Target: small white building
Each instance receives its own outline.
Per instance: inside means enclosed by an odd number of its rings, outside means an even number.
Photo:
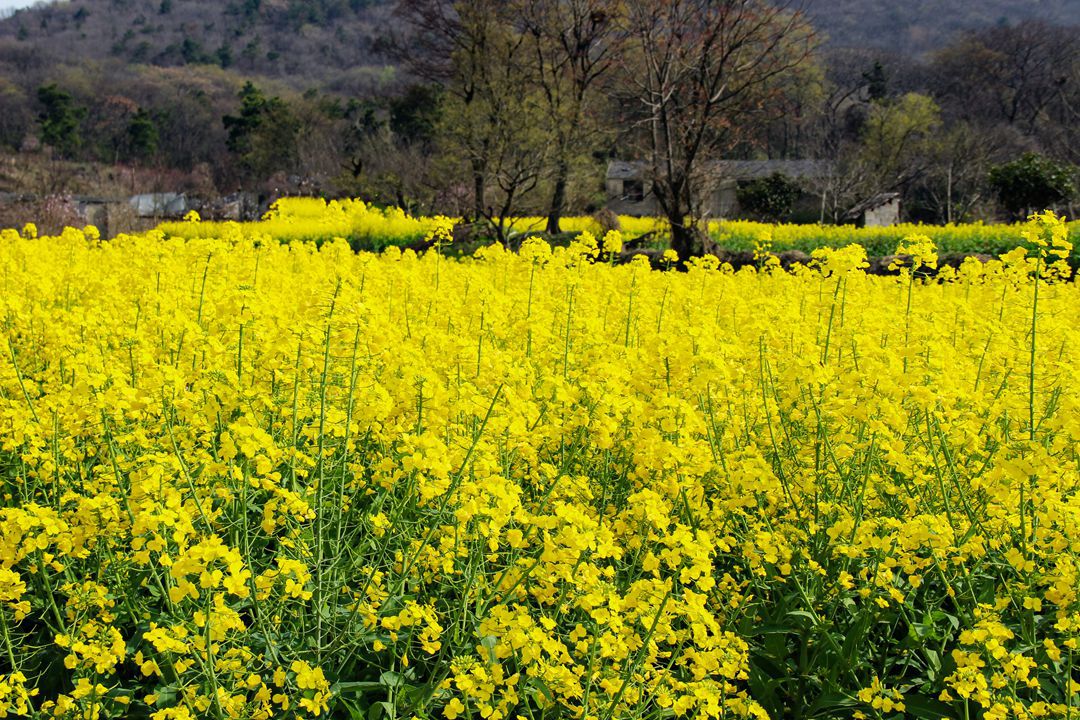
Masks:
[[[859,227],[884,227],[898,224],[900,220],[900,193],[891,192],[878,194],[855,206],[845,215],[845,220],[853,222]]]

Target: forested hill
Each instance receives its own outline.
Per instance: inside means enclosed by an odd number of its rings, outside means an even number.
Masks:
[[[958,32],[980,29],[997,25],[1013,25],[1028,19],[1044,20],[1056,24],[1076,25],[1080,20],[1080,0],[902,0],[806,0],[805,6],[816,27],[826,35],[830,45],[842,47],[864,47],[911,55],[932,51],[949,42]]]
[[[242,74],[279,77],[298,87],[335,83],[349,85],[349,76],[376,73],[387,64],[385,41],[393,3],[385,0],[72,0],[64,2],[42,3],[0,21],[0,50],[10,53],[17,47],[31,47],[46,60],[80,63],[97,60],[155,66],[216,65]]]
[[[12,52],[9,43],[18,39],[23,47],[33,46],[35,53],[61,62],[114,59],[125,63],[168,66],[215,64],[241,73],[283,78],[296,87],[334,82],[350,85],[350,76],[367,75],[387,65],[386,40],[395,23],[392,10],[396,0],[65,0],[37,5],[0,20],[0,52]],[[946,44],[958,32],[1035,19],[1074,25],[1080,17],[1080,0],[824,0],[805,0],[802,4],[831,46],[876,48],[900,54],[921,54]]]

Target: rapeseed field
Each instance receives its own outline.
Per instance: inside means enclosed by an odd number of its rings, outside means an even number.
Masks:
[[[711,257],[691,260],[685,272],[656,271],[640,260],[618,265],[597,250],[619,245],[584,234],[566,249],[528,239],[517,254],[492,246],[465,260],[443,255],[449,225],[432,218],[423,231],[438,241],[430,252],[354,253],[344,240],[283,244],[270,229],[209,232],[197,223],[102,242],[92,228],[39,239],[33,229],[0,234],[0,718],[436,718],[478,720],[729,718],[1080,718],[1080,291],[1063,259],[1071,252],[1066,224],[1049,213],[1036,216],[1002,258],[935,273],[938,249],[929,237],[911,236],[898,249],[898,276],[867,276],[862,246],[817,250],[812,264],[782,272],[763,244],[758,267],[734,272]]]

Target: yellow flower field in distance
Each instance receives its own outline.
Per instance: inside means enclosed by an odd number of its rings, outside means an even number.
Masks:
[[[1080,289],[1061,260],[1069,251],[1066,226],[1048,213],[1037,218],[1005,257],[927,276],[938,250],[928,237],[905,239],[897,277],[867,276],[861,246],[816,252],[814,265],[783,273],[770,258],[736,273],[707,257],[676,273],[605,261],[588,235],[564,249],[529,239],[516,255],[493,246],[463,261],[431,252],[354,253],[344,241],[280,244],[271,233],[182,238],[160,231],[106,241],[73,229],[49,239],[0,234],[0,478],[0,716],[87,718],[435,718],[479,720],[729,718],[1080,718]]]
[[[318,198],[288,197],[277,200],[261,222],[164,222],[159,229],[170,237],[246,239],[268,241],[321,243],[336,238],[346,239],[355,250],[379,251],[391,245],[402,247],[421,243],[439,222],[439,218],[410,216],[398,208],[381,209],[358,200],[323,200]],[[711,238],[725,251],[750,251],[765,240],[777,251],[796,250],[808,253],[821,247],[840,248],[853,243],[861,244],[872,257],[890,255],[904,238],[913,234],[929,236],[943,253],[967,253],[1002,254],[1016,247],[1024,227],[1016,225],[976,223],[940,226],[905,224],[883,227],[857,228],[850,225],[772,224],[740,220],[711,220],[704,224]],[[646,245],[666,248],[670,235],[667,221],[653,217],[618,216],[618,226],[626,241],[642,238]],[[606,230],[594,216],[563,217],[560,225],[564,233],[590,233],[599,238]],[[510,220],[508,230],[516,245],[523,236],[544,231],[547,218],[523,217]],[[1067,226],[1074,245],[1080,237],[1080,223],[1072,222]],[[1080,257],[1074,249],[1072,260],[1074,266],[1080,264]]]

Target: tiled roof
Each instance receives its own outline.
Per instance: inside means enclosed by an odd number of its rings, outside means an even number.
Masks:
[[[856,205],[849,210],[845,215],[845,219],[850,219],[855,218],[865,212],[874,210],[900,198],[900,193],[892,192],[887,193],[879,193]]]
[[[717,176],[738,180],[748,180],[766,177],[779,173],[794,179],[823,177],[831,170],[831,163],[823,160],[722,160],[709,163],[705,167]],[[629,161],[615,160],[608,163],[607,179],[641,179],[646,171],[646,163],[638,161]]]

